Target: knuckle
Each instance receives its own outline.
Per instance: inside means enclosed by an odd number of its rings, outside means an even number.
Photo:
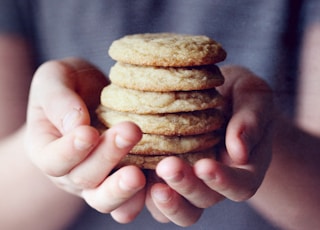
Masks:
[[[115,210],[118,206],[112,197],[106,195],[107,193],[102,194],[98,192],[98,194],[95,190],[95,192],[88,191],[90,192],[88,193],[85,192],[89,190],[84,190],[84,192],[82,194],[83,197],[88,204],[89,205],[96,210],[101,213],[108,214]]]
[[[41,155],[44,156],[39,158],[43,158],[37,162],[36,163],[41,170],[46,174],[53,177],[59,177],[64,176],[69,173],[72,167],[71,166],[69,161],[64,161],[63,159],[65,158],[54,158],[50,157],[48,153],[45,153]]]
[[[113,219],[117,221],[119,223],[126,224],[131,222],[135,219],[136,215],[136,213],[133,213],[129,212],[129,213],[124,210],[124,211],[120,209],[121,210],[116,209],[116,210],[110,212],[111,215]]]
[[[60,70],[65,69],[63,64],[62,63],[62,62],[52,60],[44,63],[39,66],[34,75],[33,81],[34,83],[38,83],[46,80],[49,77],[54,75],[52,74],[47,74],[49,73],[53,70],[55,74],[57,70]]]
[[[69,177],[74,186],[81,189],[91,189],[95,188],[98,184],[97,182],[84,176],[70,174]]]
[[[126,152],[118,150],[115,150],[111,151],[105,151],[103,155],[102,154],[102,159],[100,159],[104,162],[107,162],[109,166],[110,165],[114,165],[114,166],[118,164],[126,153]]]
[[[44,85],[49,85],[57,80],[57,79],[66,77],[74,76],[75,71],[72,67],[62,60],[50,60],[40,65],[36,71],[33,77],[32,86],[34,88],[39,88],[40,86],[40,90]]]
[[[99,212],[104,214],[108,214],[111,213],[114,209],[106,205],[104,206],[100,204],[96,204],[94,208]]]
[[[88,204],[93,208],[99,212],[104,214],[108,214],[112,212],[113,210],[112,206],[111,208],[108,204],[106,204],[100,200],[94,199],[95,200],[91,200],[85,199]]]
[[[66,175],[67,171],[68,172],[67,170],[63,168],[57,167],[52,166],[52,165],[46,164],[41,167],[40,165],[40,169],[47,175],[53,177],[60,177]]]
[[[235,198],[234,201],[239,202],[245,201],[249,199],[254,196],[257,191],[257,190],[259,186],[255,183],[251,184],[248,188],[244,189],[241,193],[239,193],[238,197]]]
[[[206,209],[212,206],[225,199],[226,198],[222,195],[217,193],[213,195],[211,195],[209,199],[205,200],[201,203],[198,204],[197,207],[202,209]]]
[[[27,152],[29,159],[32,163],[37,168],[43,173],[48,176],[55,177],[59,177],[64,176],[67,172],[68,174],[68,170],[63,164],[59,164],[53,163],[56,161],[51,158],[47,159],[49,154],[45,151],[47,150],[40,150],[34,146],[29,146],[26,148],[28,148]]]
[[[234,201],[238,202],[242,202],[247,200],[251,198],[256,192],[256,189],[250,189],[245,191],[240,195],[241,196],[235,198]]]

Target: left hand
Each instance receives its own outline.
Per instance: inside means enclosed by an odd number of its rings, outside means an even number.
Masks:
[[[226,98],[227,102],[224,110],[229,117],[228,124],[226,128],[225,147],[219,154],[219,159],[215,160],[205,159],[200,160],[192,167],[175,157],[169,157],[161,161],[156,168],[156,175],[164,181],[150,185],[148,192],[146,203],[149,210],[156,220],[163,222],[171,221],[180,226],[188,226],[196,222],[200,217],[204,209],[209,207],[226,198],[235,201],[244,201],[253,196],[261,184],[270,162],[271,158],[271,124],[273,113],[273,106],[271,90],[265,82],[246,69],[238,66],[230,66],[220,68],[226,80],[224,85],[218,88],[219,92]]]
[[[134,166],[115,167],[129,151],[141,138],[141,130],[131,122],[124,122],[114,126],[100,135],[98,129],[92,126],[95,122],[96,117],[94,111],[100,103],[100,93],[103,87],[108,83],[103,73],[90,63],[78,58],[68,58],[64,59],[48,61],[39,67],[35,74],[31,85],[28,109],[28,117],[26,127],[25,144],[26,152],[32,163],[57,186],[63,190],[84,199],[88,205],[102,213],[110,213],[119,222],[131,222],[144,206],[145,196],[145,177],[142,171]],[[121,216],[116,214],[121,212]]]

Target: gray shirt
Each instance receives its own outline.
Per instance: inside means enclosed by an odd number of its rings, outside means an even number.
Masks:
[[[107,75],[113,62],[107,55],[107,50],[113,40],[127,34],[153,32],[171,32],[193,34],[205,34],[220,42],[228,52],[228,58],[221,64],[234,64],[246,66],[268,82],[276,90],[278,99],[282,104],[285,111],[293,112],[292,102],[294,98],[295,86],[301,37],[307,25],[318,20],[319,1],[315,0],[298,1],[282,0],[270,0],[266,1],[248,0],[143,0],[136,1],[130,0],[93,0],[89,1],[81,0],[0,0],[0,33],[14,33],[27,37],[33,45],[36,56],[36,62],[40,64],[47,60],[72,56],[83,57],[96,65]],[[198,223],[186,229],[204,229],[253,230],[275,229],[249,206],[245,202],[237,203],[226,200],[213,207],[207,209]],[[172,224],[160,224],[153,220],[149,213],[145,209],[133,223],[126,225],[117,224],[110,216],[101,214],[88,208],[71,229],[79,230],[86,229],[182,229]]]

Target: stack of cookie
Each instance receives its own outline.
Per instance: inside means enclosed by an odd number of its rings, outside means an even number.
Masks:
[[[223,97],[214,88],[224,83],[224,79],[219,69],[215,64],[225,59],[226,53],[219,43],[205,36],[198,36],[164,33],[154,34],[139,34],[126,36],[113,42],[109,50],[109,55],[118,62],[110,69],[111,84],[104,88],[101,94],[101,104],[97,111],[98,117],[107,128],[123,121],[131,121],[137,124],[143,132],[142,139],[123,160],[122,164],[133,164],[146,169],[154,169],[159,161],[165,157],[173,155],[183,158],[191,164],[197,160],[206,157],[214,157],[214,149],[221,138],[219,130],[224,122],[223,115],[219,108],[223,103]]]

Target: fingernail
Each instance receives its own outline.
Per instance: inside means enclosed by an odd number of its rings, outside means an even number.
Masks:
[[[216,174],[214,173],[211,173],[207,174],[199,175],[199,178],[204,181],[207,182],[211,182],[216,180],[217,178]]]
[[[164,177],[163,178],[164,180],[172,183],[176,183],[181,181],[184,177],[184,176],[183,172],[177,172],[176,174]]]
[[[245,155],[243,156],[245,156],[242,160],[241,158],[242,163],[246,163],[251,153],[253,148],[252,141],[249,139],[253,139],[251,138],[244,132],[243,134],[242,132],[241,138],[245,146],[245,150],[244,150]]]
[[[122,190],[126,191],[130,191],[129,185],[128,187],[126,183],[124,183],[120,178],[119,183],[120,184],[118,184],[121,189]]]
[[[77,150],[81,150],[81,151],[90,149],[92,147],[92,143],[89,143],[85,141],[78,138],[77,137],[74,141],[74,145]]]
[[[70,131],[73,127],[74,128],[77,122],[81,116],[81,109],[74,109],[68,113],[64,118],[62,123],[63,129],[66,132]]]
[[[153,198],[162,203],[165,203],[171,200],[172,198],[171,190],[168,188],[164,188],[160,189],[154,190],[152,194]]]
[[[131,191],[131,192],[136,190],[139,188],[136,188],[129,186],[127,182],[125,181],[127,180],[120,179],[119,182],[119,184],[118,184],[121,190],[126,191]]]
[[[116,135],[115,139],[115,143],[117,147],[121,149],[130,147],[131,145],[132,147],[132,142],[129,141],[125,139],[119,135]]]
[[[244,132],[241,134],[241,138],[245,145],[247,151],[250,151],[251,148],[248,134],[245,132]]]

